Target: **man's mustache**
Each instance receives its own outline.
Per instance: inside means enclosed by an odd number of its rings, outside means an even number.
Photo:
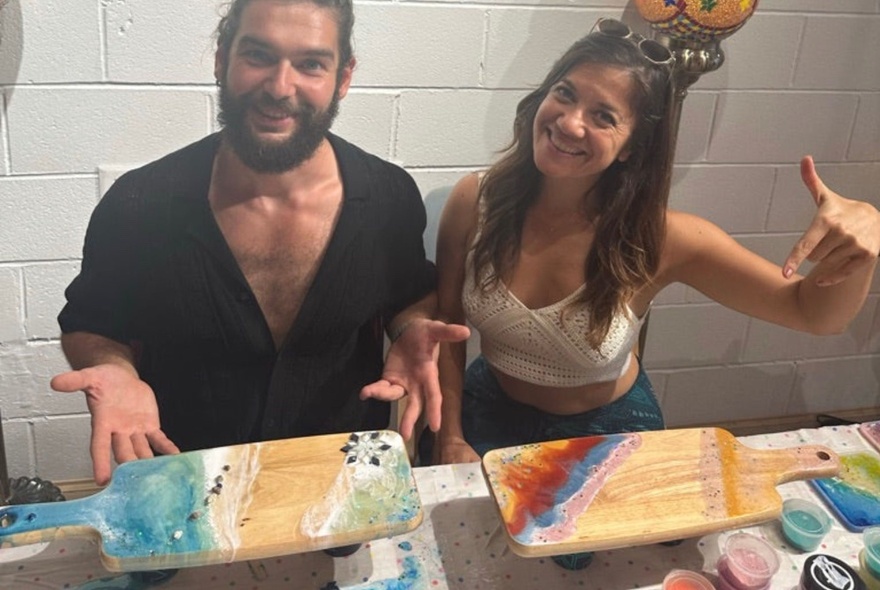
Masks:
[[[277,100],[265,93],[262,93],[258,96],[252,97],[248,96],[247,101],[261,109],[279,113],[285,116],[295,117],[303,115],[312,115],[317,111],[310,103],[298,103],[290,99],[285,99]]]

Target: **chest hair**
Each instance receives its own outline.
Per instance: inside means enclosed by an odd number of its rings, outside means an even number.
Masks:
[[[218,221],[239,266],[256,298],[277,348],[281,346],[297,317],[326,252],[341,205],[341,200],[335,199],[326,205],[316,208],[276,211],[271,215],[255,215],[247,211],[231,212],[218,217]]]

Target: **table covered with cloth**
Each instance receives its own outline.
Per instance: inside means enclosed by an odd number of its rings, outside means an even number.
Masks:
[[[100,563],[96,541],[85,539],[66,539],[26,547],[0,549],[0,587],[18,590],[39,589],[197,589],[273,590],[277,589],[320,590],[442,590],[541,590],[577,588],[600,590],[661,588],[663,579],[672,568],[698,571],[711,580],[717,579],[716,563],[726,537],[741,530],[765,539],[776,549],[781,565],[771,584],[772,589],[796,589],[804,562],[809,555],[790,546],[783,537],[779,520],[687,539],[675,547],[656,544],[596,552],[592,564],[580,571],[565,570],[548,558],[522,558],[510,551],[478,463],[415,468],[414,473],[424,509],[424,521],[411,533],[364,544],[354,555],[334,559],[323,551],[235,563],[182,569],[171,575],[107,572]],[[738,440],[753,448],[783,448],[806,444],[823,444],[842,454],[877,451],[860,435],[856,426],[837,426],[742,437]],[[858,570],[858,555],[863,546],[861,534],[849,531],[835,518],[832,528],[814,553],[832,554]],[[783,499],[801,497],[825,506],[812,486],[804,481],[785,483],[777,488]]]

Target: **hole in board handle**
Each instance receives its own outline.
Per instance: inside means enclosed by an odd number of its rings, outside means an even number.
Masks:
[[[0,529],[4,529],[9,527],[13,525],[17,518],[15,514],[10,512],[5,512],[7,513],[0,514]]]
[[[824,461],[828,461],[831,460],[831,456],[828,453],[824,451],[819,451],[817,452],[817,456],[820,460]]]

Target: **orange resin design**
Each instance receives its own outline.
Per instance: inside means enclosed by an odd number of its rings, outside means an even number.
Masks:
[[[541,453],[524,451],[523,454],[536,455],[525,460],[514,460],[507,464],[499,479],[500,483],[512,494],[506,506],[510,512],[504,516],[512,534],[518,534],[525,528],[532,515],[544,514],[552,510],[557,504],[557,494],[571,478],[571,466],[581,461],[597,445],[602,441],[602,437],[589,437],[543,445],[540,449]]]
[[[747,513],[742,503],[742,499],[737,492],[738,486],[742,484],[739,475],[741,471],[738,458],[734,448],[735,442],[727,440],[719,445],[720,464],[722,467],[722,489],[728,516],[737,516]]]
[[[498,502],[502,517],[510,534],[521,543],[530,545],[552,543],[567,539],[577,532],[577,523],[608,480],[641,444],[641,437],[635,433],[588,437],[528,445],[508,449],[500,460],[500,465],[491,482],[492,487],[500,491]]]

